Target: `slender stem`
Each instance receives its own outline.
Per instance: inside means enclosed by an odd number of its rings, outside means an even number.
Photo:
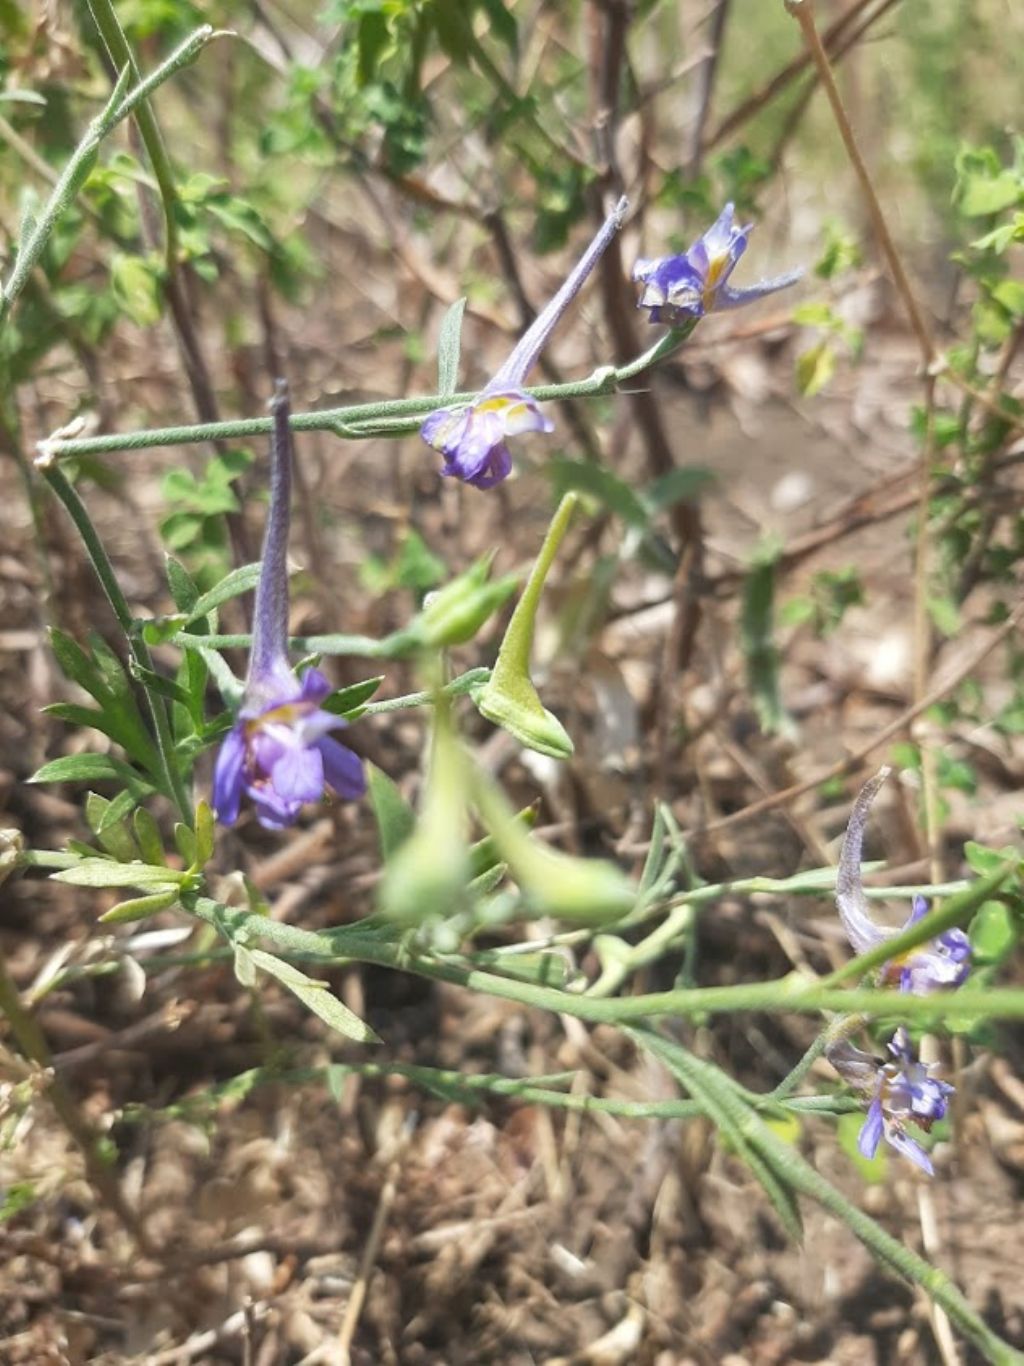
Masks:
[[[117,580],[113,567],[82,500],[58,466],[50,461],[40,465],[44,477],[67,511],[79,533],[114,615],[126,638],[129,649],[140,668],[153,672],[155,667],[148,647],[136,631],[130,608]],[[193,819],[192,809],[175,757],[174,742],[164,701],[149,689],[143,687],[152,719],[166,793],[174,802],[183,821],[191,827]]]
[[[177,226],[174,208],[177,201],[177,193],[173,173],[154,114],[143,97],[132,105],[137,124],[151,162],[159,190],[165,221],[165,254],[168,271],[173,273],[177,263]],[[88,7],[112,63],[117,71],[127,69],[137,74],[135,58],[110,0],[87,0]]]
[[[871,1018],[919,1020],[986,1018],[1024,1019],[1024,988],[962,988],[954,993],[924,997],[878,989],[847,989],[832,985],[832,978],[817,983],[792,976],[772,981],[721,987],[687,988],[613,999],[598,999],[514,979],[475,968],[456,958],[419,953],[366,927],[348,927],[337,932],[315,933],[188,893],[180,900],[185,910],[215,926],[230,941],[266,940],[278,949],[309,954],[323,961],[365,962],[434,979],[536,1008],[568,1014],[588,1022],[620,1024],[664,1017],[685,1018],[707,1014],[755,1011],[774,1013],[859,1013]],[[991,895],[991,884],[984,878],[974,885],[971,906]],[[957,908],[952,897],[941,910],[945,918],[953,908],[965,916],[969,908],[962,898]],[[911,934],[890,941],[902,949]],[[869,963],[870,955],[864,955],[850,966]]]
[[[115,65],[121,73],[104,108],[91,124],[61,174],[44,209],[19,246],[17,258],[0,297],[0,321],[4,317],[28,280],[55,226],[72,202],[88,176],[101,141],[156,88],[182,67],[193,61],[216,32],[208,25],[204,25],[189,36],[170,57],[126,96],[125,91],[133,69],[126,60]]]
[[[375,715],[413,707],[436,705],[438,690],[429,690],[365,704],[361,714]],[[481,666],[469,670],[448,682],[439,690],[441,695],[448,697],[462,695],[486,684],[492,674],[489,668]]]
[[[929,607],[930,577],[930,523],[933,463],[935,451],[935,378],[925,375],[925,437],[921,460],[915,543],[914,592],[914,659],[913,682],[915,704],[927,695],[934,660],[933,641],[934,636]],[[922,732],[917,737],[921,756],[922,810],[927,855],[932,881],[940,881],[942,874],[939,829],[939,804],[936,748],[928,731],[926,719],[922,716],[917,724]]]
[[[914,296],[899,253],[891,235],[868,169],[859,148],[832,72],[831,64],[815,24],[813,0],[785,0],[786,8],[799,24],[831,106],[836,123],[850,161],[858,178],[876,235],[885,255],[895,284],[903,302],[926,366],[930,366],[936,359],[936,351],[927,324]]]
[[[420,640],[415,634],[405,629],[399,629],[387,637],[379,638],[357,635],[338,634],[296,637],[289,638],[288,649],[306,654],[354,655],[369,658],[403,658],[413,653],[420,647]],[[183,632],[174,636],[172,643],[186,648],[217,650],[251,648],[253,637],[251,633],[200,635]]]
[[[43,461],[267,435],[273,430],[273,418],[260,417],[219,422],[209,422],[84,438],[63,436],[60,432],[38,443],[39,461]],[[292,431],[329,431],[343,439],[370,439],[382,433],[417,430],[420,420],[439,406],[469,405],[480,396],[474,391],[445,396],[429,395],[293,414],[288,422]],[[542,401],[608,395],[677,348],[693,330],[689,327],[669,331],[640,355],[619,367],[601,365],[586,378],[555,385],[527,386],[525,392]],[[402,418],[409,419],[396,427],[386,425]]]

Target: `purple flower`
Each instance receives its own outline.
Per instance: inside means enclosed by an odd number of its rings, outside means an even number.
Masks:
[[[694,323],[713,310],[738,307],[795,283],[803,272],[799,269],[745,288],[735,289],[727,283],[738,261],[746,249],[751,224],[739,228],[734,221],[734,204],[728,203],[715,223],[682,254],[656,259],[638,259],[634,267],[632,278],[643,286],[637,307],[649,309],[649,322],[666,322],[676,327]]]
[[[922,897],[914,897],[911,915],[900,929],[880,926],[870,917],[861,879],[861,861],[864,831],[871,805],[890,770],[885,768],[865,785],[857,797],[849,821],[840,857],[836,888],[836,902],[846,935],[856,955],[863,954],[899,934],[923,918],[929,908]],[[971,949],[968,937],[961,929],[949,929],[886,963],[881,972],[882,981],[897,984],[900,990],[922,995],[961,985],[970,970]]]
[[[235,724],[225,739],[215,761],[212,802],[219,821],[230,826],[237,819],[243,792],[254,802],[261,825],[278,830],[294,824],[304,803],[321,800],[326,786],[342,797],[357,798],[366,790],[361,760],[328,733],[345,726],[343,719],[321,709],[320,704],[332,690],[328,680],[312,667],[298,679],[287,658],[288,592],[286,554],[290,518],[291,442],[287,388],[281,381],[271,407],[274,415],[271,494],[255,608],[252,646],[245,690]]]
[[[437,409],[426,418],[419,431],[424,440],[445,457],[442,475],[451,475],[484,490],[507,478],[513,462],[505,439],[529,432],[550,432],[555,429],[536,401],[521,387],[552,331],[621,226],[629,202],[622,197],[560,289],[541,312],[474,403]]]
[[[827,1050],[827,1056],[842,1078],[869,1100],[867,1115],[858,1137],[858,1149],[865,1158],[873,1158],[882,1138],[928,1174],[933,1175],[932,1163],[924,1148],[906,1133],[906,1124],[912,1123],[926,1132],[946,1114],[954,1087],[933,1077],[934,1064],[925,1064],[914,1058],[906,1032],[901,1027],[888,1046],[894,1061],[883,1063],[844,1040]]]

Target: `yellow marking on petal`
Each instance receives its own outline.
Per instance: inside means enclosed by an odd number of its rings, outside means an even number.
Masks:
[[[710,259],[702,297],[705,308],[709,308],[713,303],[718,283],[729,263],[729,252],[724,252]]]
[[[521,400],[499,395],[482,400],[476,406],[477,412],[498,412],[509,415],[526,411],[526,406]]]
[[[290,724],[298,720],[311,709],[309,702],[299,702],[284,703],[246,722],[247,735],[251,735],[272,724]]]

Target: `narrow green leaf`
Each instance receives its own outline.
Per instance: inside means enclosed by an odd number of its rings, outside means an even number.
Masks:
[[[679,1045],[651,1031],[652,1030],[627,1030],[642,1045],[657,1056],[705,1111],[760,1183],[788,1232],[798,1242],[802,1235],[801,1217],[794,1193],[785,1182],[784,1172],[779,1171],[770,1153],[766,1153],[752,1140],[748,1129],[755,1124],[760,1128],[766,1127],[750,1106],[741,1101],[732,1083],[710,1064],[700,1062]]]
[[[158,825],[151,813],[145,807],[139,807],[134,811],[133,821],[134,833],[144,860],[154,866],[166,866],[166,858]]]
[[[98,832],[103,816],[110,804],[109,800],[94,792],[89,792],[86,796],[84,807],[84,815],[87,824],[94,834]]]
[[[546,462],[545,469],[552,481],[556,495],[560,498],[571,491],[586,494],[598,499],[603,506],[617,514],[627,525],[646,530],[649,523],[649,511],[631,485],[595,461],[570,459],[556,456]]]
[[[255,987],[256,977],[256,966],[251,953],[244,945],[236,942],[233,946],[234,952],[233,966],[236,979],[246,990]]]
[[[166,890],[170,884],[175,888],[185,879],[185,874],[165,868],[158,868],[139,862],[122,863],[96,857],[84,860],[71,868],[62,870],[52,875],[54,880],[77,886],[102,888],[107,887],[133,887]]]
[[[196,861],[200,867],[205,866],[213,856],[215,841],[215,824],[212,809],[205,800],[201,799],[196,807],[195,818],[195,829]]]
[[[148,690],[177,703],[189,710],[191,706],[191,700],[189,694],[176,682],[150,669],[132,664],[132,674],[142,686]]]
[[[178,899],[177,889],[163,891],[123,901],[98,917],[101,924],[126,923],[145,919],[174,905]]]
[[[200,596],[198,588],[191,576],[178,559],[168,553],[165,557],[165,569],[172,598],[179,613],[188,613],[192,611]]]
[[[174,839],[177,850],[187,867],[192,868],[198,866],[196,834],[184,823],[178,822],[174,828]]]
[[[325,983],[308,977],[292,965],[261,949],[249,949],[248,953],[256,966],[271,975],[290,991],[313,1013],[344,1036],[362,1043],[381,1042],[373,1030],[336,998]]]
[[[385,678],[381,675],[338,690],[327,697],[321,705],[324,710],[336,715],[349,716],[354,712],[360,711],[366,702],[370,700],[378,690]]]
[[[411,834],[415,825],[415,814],[392,779],[371,763],[367,763],[369,793],[378,829],[382,860],[387,863]]]
[[[139,851],[129,830],[122,819],[106,826],[97,832],[97,840],[101,849],[123,863],[130,863],[138,859]]]
[[[463,297],[453,303],[446,312],[440,327],[438,347],[438,393],[440,397],[447,397],[457,391],[462,329],[464,313],[467,300]]]
[[[76,641],[66,633],[55,627],[49,629],[50,643],[59,667],[66,678],[80,686],[102,704],[107,695],[98,671],[86,653]]]
[[[234,569],[212,589],[200,596],[193,605],[185,626],[190,626],[227,601],[255,587],[259,579],[261,564],[257,562]]]
[[[117,770],[111,758],[106,755],[84,753],[61,757],[43,764],[27,781],[34,783],[45,783],[69,781],[90,781],[114,779],[118,776]]]
[[[810,347],[799,355],[796,362],[796,378],[799,391],[806,397],[812,397],[821,391],[833,377],[836,367],[836,352],[830,341],[826,338]]]
[[[123,822],[137,805],[137,799],[133,793],[127,790],[122,792],[109,803],[96,831],[97,835],[103,835],[108,827]],[[130,856],[135,858],[135,852]]]

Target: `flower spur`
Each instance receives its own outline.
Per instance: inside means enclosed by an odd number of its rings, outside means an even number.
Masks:
[[[861,878],[861,861],[864,832],[871,805],[890,771],[885,767],[861,789],[852,809],[840,856],[836,887],[836,902],[846,935],[855,953],[863,954],[906,930],[923,918],[929,909],[923,897],[914,897],[910,917],[899,930],[878,925],[870,916]],[[960,986],[970,970],[971,947],[968,937],[962,930],[954,928],[945,931],[885,964],[881,972],[882,982],[898,985],[900,990],[920,995]]]
[[[290,520],[292,452],[287,388],[280,380],[271,406],[273,415],[271,493],[255,607],[252,644],[244,693],[235,724],[223,742],[215,763],[212,798],[218,819],[227,826],[237,821],[243,792],[254,802],[259,822],[269,829],[282,829],[294,823],[304,803],[321,800],[326,787],[345,798],[358,798],[366,789],[361,760],[329,734],[345,726],[345,721],[319,707],[332,688],[320,670],[309,668],[298,678],[287,657],[288,593],[286,556]]]
[[[529,327],[501,367],[472,404],[438,408],[421,424],[420,433],[425,441],[444,456],[443,475],[454,476],[481,489],[487,489],[507,478],[513,461],[505,439],[529,432],[549,433],[555,429],[534,398],[523,390],[525,379],[555,327],[620,228],[629,202],[622,197],[557,293]]]

